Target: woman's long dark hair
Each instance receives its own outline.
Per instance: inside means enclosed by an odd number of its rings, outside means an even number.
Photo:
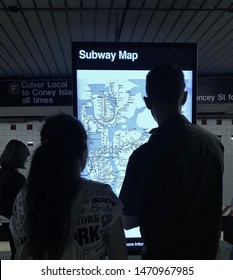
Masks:
[[[31,256],[35,259],[59,259],[63,251],[69,222],[70,207],[75,193],[77,192],[80,178],[80,166],[85,165],[85,160],[87,153],[87,136],[82,124],[76,119],[69,115],[62,114],[49,118],[45,123],[41,132],[42,144],[34,153],[28,178],[25,204],[27,216],[26,221],[26,227],[28,235],[28,243]]]

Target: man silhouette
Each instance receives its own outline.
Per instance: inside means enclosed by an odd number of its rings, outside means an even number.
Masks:
[[[147,95],[144,99],[147,107],[158,124],[158,128],[153,130],[149,141],[134,151],[129,160],[120,196],[121,200],[125,206],[123,212],[124,227],[128,229],[139,226],[144,244],[144,249],[142,253],[142,258],[147,259],[215,259],[219,242],[221,229],[222,195],[223,160],[223,147],[218,138],[198,126],[191,123],[182,115],[181,110],[186,101],[187,97],[183,72],[179,67],[173,64],[160,64],[149,72],[146,78],[146,89]]]

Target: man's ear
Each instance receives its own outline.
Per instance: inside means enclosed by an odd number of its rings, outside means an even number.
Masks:
[[[150,98],[148,97],[144,97],[144,101],[146,105],[146,106],[150,111],[152,107],[152,103]]]
[[[183,94],[182,101],[182,105],[184,105],[186,103],[187,99],[188,92],[186,90]]]

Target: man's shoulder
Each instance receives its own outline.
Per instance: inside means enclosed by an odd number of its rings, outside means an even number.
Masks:
[[[190,127],[192,131],[192,133],[197,135],[201,138],[200,139],[214,142],[221,146],[222,146],[222,145],[218,137],[210,131],[201,127],[200,126],[195,124],[191,124]]]
[[[199,135],[201,137],[205,138],[209,138],[213,140],[217,140],[219,143],[219,141],[218,137],[208,130],[203,128],[200,126],[196,124],[194,124],[190,122],[183,124],[179,126],[173,128],[172,131],[179,134],[195,135]]]
[[[130,157],[131,161],[133,158],[134,160],[141,157],[141,156],[145,156],[145,155],[149,154],[151,149],[150,148],[151,143],[149,142],[151,141],[147,142],[143,144],[133,151],[133,152]]]
[[[179,144],[185,143],[184,148],[186,147],[188,150],[191,146],[194,152],[196,147],[201,154],[201,151],[208,151],[208,155],[212,155],[216,158],[223,160],[223,157],[224,147],[218,137],[211,132],[206,129],[203,128],[198,125],[190,123],[181,133],[181,137],[180,138],[182,143]]]

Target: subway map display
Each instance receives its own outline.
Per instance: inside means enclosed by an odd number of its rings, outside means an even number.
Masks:
[[[197,45],[190,43],[156,43],[114,42],[72,42],[72,67],[73,89],[73,113],[83,123],[88,135],[88,146],[89,150],[87,164],[81,175],[85,178],[109,184],[117,196],[119,195],[124,179],[129,158],[135,149],[147,142],[150,136],[150,130],[158,126],[145,105],[143,97],[146,96],[145,83],[147,72],[157,64],[171,62],[179,65],[185,76],[186,89],[188,93],[188,99],[182,109],[183,113],[190,121],[195,123],[196,117],[196,92],[197,70]],[[125,231],[128,254],[139,254],[143,245],[139,229],[139,227]]]
[[[78,97],[77,101],[78,109],[78,117],[84,125],[88,134],[88,141],[89,153],[87,165],[82,175],[87,178],[107,183],[111,186],[114,192],[118,195],[122,185],[128,160],[133,151],[144,143],[148,141],[151,129],[157,126],[149,111],[145,106],[143,98],[146,94],[145,89],[145,80],[148,70],[77,70],[77,87]],[[188,99],[182,110],[189,120],[191,120],[192,104],[192,71],[184,71],[185,76],[186,88],[188,92]]]

